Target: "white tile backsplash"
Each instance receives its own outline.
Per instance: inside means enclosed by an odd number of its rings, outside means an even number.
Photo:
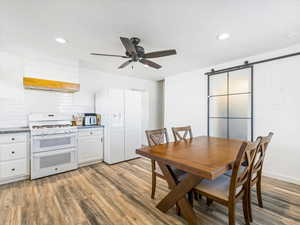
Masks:
[[[26,126],[27,124],[27,117],[26,108],[24,103],[24,99],[3,98],[0,97],[0,128],[11,127],[19,127]]]
[[[49,112],[73,114],[78,112],[82,113],[87,112],[93,112],[94,108],[93,103],[93,94],[82,91],[74,94],[70,93],[64,93],[48,91],[30,90],[24,90],[22,82],[23,76],[30,76],[45,79],[72,82],[79,82],[78,64],[70,63],[60,63],[56,60],[34,59],[26,59],[7,53],[0,52],[0,128],[26,126],[28,125],[27,118],[30,113],[45,112]]]
[[[80,103],[75,101],[74,94],[68,93],[50,92],[46,91],[24,90],[25,98],[21,99],[7,98],[0,98],[0,128],[13,127],[28,126],[27,118],[30,113],[38,113],[43,112],[47,113],[52,112],[57,113],[72,114],[77,113],[92,112],[94,111],[93,102],[93,95],[87,96],[85,103]]]

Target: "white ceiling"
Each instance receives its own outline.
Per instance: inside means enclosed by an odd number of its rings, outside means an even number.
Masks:
[[[253,0],[249,1],[231,0],[153,0],[149,1],[135,0],[42,0],[0,0],[0,48],[22,54],[26,54],[33,50],[38,53],[56,57],[67,58],[79,60],[83,64],[109,72],[149,79],[158,80],[164,77],[223,62],[264,52],[289,46],[300,42],[300,0]],[[114,54],[123,54],[124,50],[119,39],[120,36],[130,37],[135,36],[142,38],[141,45],[148,51],[162,50],[173,48],[177,49],[178,55],[152,60],[164,66],[159,70],[145,68],[142,64],[135,65],[133,71],[130,66],[122,70],[115,69],[125,60],[121,58],[89,56],[90,52]],[[225,41],[217,40],[216,35],[223,32],[231,33],[231,38]],[[68,44],[60,45],[53,40],[57,37],[62,37],[68,40]]]

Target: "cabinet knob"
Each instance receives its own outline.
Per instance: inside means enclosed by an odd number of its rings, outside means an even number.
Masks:
[[[58,169],[59,168],[55,168],[56,172]]]
[[[14,139],[16,138],[11,138],[12,141],[16,140]]]
[[[10,152],[13,154],[15,154],[15,151]]]
[[[15,171],[15,168],[10,169],[13,171]]]
[[[92,133],[94,132],[90,132],[90,135],[94,134]]]

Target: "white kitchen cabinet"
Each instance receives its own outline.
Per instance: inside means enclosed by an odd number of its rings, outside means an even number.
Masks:
[[[28,159],[29,151],[29,143],[28,139],[29,133],[27,132],[20,133],[16,133],[0,134],[0,184],[8,183],[29,178],[29,157]]]
[[[26,159],[22,159],[20,160],[16,160],[4,162],[1,162],[0,167],[0,177],[4,182],[5,178],[7,182],[4,183],[9,183],[9,181],[13,179],[27,174],[27,170]]]
[[[95,163],[103,160],[103,145],[104,141],[103,136],[103,128],[81,128],[83,129],[79,129],[78,140],[78,159],[79,163],[81,166]]]
[[[27,137],[26,133],[9,133],[7,134],[0,134],[0,144],[8,144],[21,143],[25,143],[27,141]]]
[[[27,152],[27,143],[25,142],[23,143],[18,143],[4,144],[0,144],[0,160],[1,162],[6,161],[14,160],[18,159],[22,159],[26,158]]]

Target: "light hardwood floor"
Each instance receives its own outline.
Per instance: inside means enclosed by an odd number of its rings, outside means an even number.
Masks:
[[[177,216],[174,208],[166,214],[162,213],[154,206],[168,191],[165,181],[158,179],[156,197],[155,201],[150,198],[151,186],[150,161],[143,159],[137,159],[131,161],[109,166],[103,163],[82,168],[78,170],[33,181],[24,181],[12,184],[0,186],[0,225],[116,225],[127,225],[131,224],[144,225],[176,225],[185,224],[184,220]],[[264,209],[258,208],[255,196],[255,191],[253,191],[253,205],[254,225],[300,224],[300,186],[282,182],[268,178],[263,178],[263,193]],[[225,208],[216,203],[207,208],[204,200],[195,203],[195,209],[201,225],[220,225],[227,224],[227,212]],[[237,224],[244,224],[241,204],[238,204],[237,213]]]

